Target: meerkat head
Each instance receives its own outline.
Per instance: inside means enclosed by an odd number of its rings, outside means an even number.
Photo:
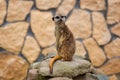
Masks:
[[[58,15],[57,15],[53,17],[52,16],[52,20],[57,23],[58,21],[58,23],[63,22],[65,22],[66,18],[66,16]]]

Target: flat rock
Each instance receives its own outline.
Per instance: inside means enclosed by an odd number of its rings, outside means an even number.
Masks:
[[[42,47],[44,47],[52,45],[55,41],[54,30],[55,26],[52,20],[52,13],[48,12],[43,12],[36,10],[32,10],[31,13],[31,24],[32,30],[37,40]],[[46,16],[43,16],[44,15]]]
[[[120,21],[120,7],[119,3],[120,5],[120,0],[108,0],[108,7],[107,20],[108,24],[112,24]]]
[[[0,47],[1,47],[7,50],[8,51],[12,52],[16,54],[18,54],[19,53],[21,49],[23,44],[24,38],[26,35],[28,28],[29,24],[26,22],[15,22],[17,23],[12,23],[5,25],[7,26],[1,27],[0,28]]]
[[[92,38],[87,38],[89,39],[85,39],[83,42],[87,50],[91,61],[94,67],[95,66],[99,66],[103,64],[105,62],[106,58],[106,57],[103,50],[97,45],[96,41]]]
[[[90,71],[90,66],[91,64],[86,60],[82,59],[79,57],[74,57],[72,61],[63,61],[59,60],[55,62],[53,69],[53,73],[51,74],[50,75],[49,64],[50,59],[47,59],[39,63],[39,68],[37,69],[39,69],[38,73],[43,76],[57,76],[62,77],[60,76],[65,77],[73,77],[77,76],[81,74],[83,74]]]
[[[26,75],[27,75],[27,71],[29,67],[28,63],[20,57],[19,57],[16,55],[15,55],[8,53],[2,53],[1,51],[0,56],[0,79],[3,80],[21,80],[25,79]]]
[[[56,14],[61,14],[67,16],[65,15],[69,15],[68,14],[73,8],[76,2],[76,0],[63,0],[62,4],[59,6],[56,12]]]
[[[44,56],[46,56],[53,53],[57,53],[56,46],[53,46],[43,49],[42,54],[44,54]]]
[[[76,41],[76,50],[75,55],[85,57],[86,51],[84,47],[82,42],[78,41]]]
[[[38,57],[40,53],[40,48],[36,41],[33,37],[29,36],[27,36],[25,42],[24,46],[22,50],[23,55],[25,56],[30,63],[33,63]]]
[[[93,26],[93,38],[95,38],[95,39],[99,45],[104,45],[108,43],[111,39],[111,35],[106,23],[106,22],[102,13],[97,12],[93,12],[92,14]],[[102,24],[102,25],[101,26],[101,24]]]
[[[36,4],[37,8],[43,10],[47,10],[53,8],[57,8],[60,3],[62,0],[36,0]]]
[[[27,75],[27,79],[25,80],[38,80],[38,78],[37,69],[32,69],[28,71]]]
[[[43,80],[108,80],[108,77],[104,75],[99,72],[98,71],[98,70],[92,67],[91,66],[89,62],[78,56],[74,56],[73,61],[56,61],[54,65],[55,65],[54,68],[56,72],[53,73],[55,74],[49,74],[49,64],[48,66],[50,58],[41,62],[39,62],[31,64],[30,69],[28,72],[28,75],[27,80],[40,80],[38,79]],[[83,71],[79,71],[81,70],[79,69],[84,70],[84,73]],[[88,70],[89,71],[85,71],[86,70],[84,69]],[[74,75],[79,74],[76,76]],[[77,72],[76,70],[77,68]],[[48,73],[45,73],[46,72]],[[78,73],[75,73],[76,72]]]
[[[58,77],[49,79],[50,80],[74,80],[72,78],[64,77]]]
[[[9,0],[8,11],[7,19],[5,19],[9,22],[18,21],[25,20],[26,17],[28,13],[29,13],[31,8],[33,4],[33,1],[29,1],[17,0]]]
[[[105,0],[80,0],[80,7],[83,9],[87,9],[95,11],[105,10],[106,8],[105,4]]]
[[[73,33],[76,39],[77,38],[88,38],[91,34],[92,30],[91,32],[91,24],[90,17],[90,13],[86,12],[88,11],[77,9],[73,10],[73,11],[71,15],[67,21],[66,23],[70,29]]]
[[[6,13],[6,1],[4,0],[0,0],[0,25],[3,24]]]
[[[120,37],[120,23],[118,23],[118,24],[111,28],[111,32],[116,35]]]
[[[108,58],[111,58],[116,56],[120,56],[120,38],[118,38],[114,40],[108,44],[104,47],[105,52]]]
[[[105,64],[101,67],[98,69],[100,70],[105,74],[107,75],[119,73],[120,71],[120,65],[119,61],[120,63],[120,58],[115,58],[111,59]]]
[[[109,80],[118,80],[117,76],[115,75],[113,75],[109,77]]]

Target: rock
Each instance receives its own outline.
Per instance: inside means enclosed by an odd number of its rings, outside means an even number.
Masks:
[[[73,78],[73,80],[109,80],[107,76],[103,75],[98,75],[90,73],[85,73],[87,74],[76,76],[78,77]]]
[[[58,77],[49,79],[50,80],[74,80],[72,78],[64,77]]]
[[[97,12],[93,12],[92,14],[93,24],[93,36],[99,45],[103,45],[107,44],[110,40],[111,39],[111,35],[108,28],[107,29],[107,25],[106,22],[102,13]],[[102,24],[102,25],[101,26],[101,24]]]
[[[86,73],[82,75],[78,75],[78,76],[73,78],[63,77],[57,77],[57,76],[52,78],[48,78],[44,76],[42,76],[38,74],[37,73],[36,75],[37,71],[36,69],[29,70],[29,71],[28,75],[29,73],[27,80],[108,80],[108,77],[103,75],[98,75],[90,73]]]
[[[120,74],[118,74],[120,73],[116,74],[118,80],[120,79]]]
[[[75,9],[72,13],[70,17],[69,18],[66,23],[70,29],[73,33],[76,39],[77,38],[88,38],[91,34],[91,27],[90,14],[86,11],[78,9]]]
[[[108,77],[104,75],[99,72],[98,71],[98,70],[92,67],[91,68],[91,64],[89,62],[82,58],[78,56],[74,56],[73,59],[73,61],[60,61],[60,60],[55,62],[53,69],[54,69],[53,72],[53,74],[50,74],[49,69],[49,62],[50,58],[42,61],[43,62],[39,62],[31,64],[30,69],[28,74],[29,76],[27,80],[108,80]]]
[[[74,6],[76,2],[76,0],[63,0],[62,4],[59,6],[56,12],[56,14],[61,14],[67,16],[65,15],[69,15],[68,14],[72,9]]]
[[[28,71],[27,80],[38,80],[38,76],[37,69],[32,69]]]
[[[103,50],[97,45],[96,41],[92,38],[87,38],[89,39],[85,39],[83,42],[87,50],[91,61],[94,67],[95,66],[99,66],[103,64],[105,62],[106,58],[106,57]]]
[[[29,67],[28,63],[20,57],[19,57],[16,55],[11,54],[7,52],[8,53],[0,53],[0,79],[3,80],[21,80],[25,79],[27,72],[27,70]]]
[[[111,58],[116,56],[120,56],[120,38],[116,38],[118,39],[113,40],[111,43],[107,44],[104,48],[106,54],[108,58]]]
[[[92,66],[91,67],[91,72],[92,74],[101,75],[103,74],[101,71],[96,68]]]
[[[44,54],[46,56],[49,54],[53,53],[57,53],[56,46],[53,46],[43,49],[42,54]]]
[[[120,0],[108,0],[108,7],[107,20],[108,24],[112,24],[120,21],[120,7],[119,3],[120,5]]]
[[[79,57],[74,57],[72,61],[61,61],[59,60],[55,62],[53,69],[53,73],[51,75],[49,69],[49,64],[50,58],[42,61],[43,62],[37,63],[39,64],[38,73],[39,74],[43,76],[54,76],[55,78],[55,76],[70,77],[74,77],[78,75],[83,74],[90,71],[90,63],[86,60],[83,59]],[[38,65],[37,66],[38,68]]]
[[[42,47],[44,47],[52,45],[55,41],[54,30],[55,26],[51,18],[52,18],[52,13],[48,12],[43,12],[36,10],[32,10],[31,13],[31,24],[32,30],[37,40]],[[44,15],[46,16],[43,16]]]
[[[7,19],[5,19],[9,22],[18,21],[25,20],[26,17],[28,13],[29,13],[31,8],[33,4],[33,1],[29,1],[17,0],[9,0],[8,11]]]
[[[92,75],[95,77],[99,80],[109,80],[109,78],[107,76],[103,75]],[[89,80],[89,78],[87,79]]]
[[[37,8],[43,10],[47,10],[53,8],[57,8],[61,1],[62,0],[36,0],[36,4]]]
[[[112,58],[114,59],[110,59],[107,63],[102,66],[103,67],[97,68],[100,70],[105,74],[107,75],[119,73],[120,71],[119,67],[120,69],[120,65],[119,61],[120,63],[120,58]]]
[[[3,24],[6,13],[6,1],[4,0],[0,0],[0,25],[2,25]]]
[[[106,8],[105,4],[105,0],[80,0],[80,7],[83,9],[87,9],[95,11],[105,10]]]
[[[109,77],[109,80],[118,80],[117,76],[115,75],[113,75]]]
[[[24,38],[26,35],[28,28],[29,24],[26,22],[17,22],[15,23],[11,23],[7,25],[4,27],[0,27],[0,47],[1,47],[7,50],[8,51],[12,52],[16,54],[20,54],[19,53],[21,49],[23,44]]]
[[[118,24],[111,28],[111,32],[116,35],[120,37],[120,23],[118,23]]]
[[[102,75],[98,75],[89,73],[86,73],[86,80],[109,80],[107,76]]]
[[[33,63],[38,57],[40,53],[40,49],[39,46],[34,38],[30,36],[27,36],[25,42],[22,52],[23,54],[27,59],[30,63]]]
[[[76,41],[76,50],[75,55],[85,57],[86,51],[84,47],[82,42],[78,41]]]

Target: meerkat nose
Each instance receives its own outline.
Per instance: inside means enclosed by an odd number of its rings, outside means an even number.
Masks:
[[[62,19],[59,20],[62,21]]]

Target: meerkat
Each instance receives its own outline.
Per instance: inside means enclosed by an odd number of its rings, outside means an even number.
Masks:
[[[58,54],[50,60],[49,66],[50,68],[50,72],[52,75],[53,69],[53,65],[56,60],[60,60],[61,59],[65,61],[71,61],[75,52],[76,46],[75,45],[75,41],[74,37],[72,33],[65,23],[66,17],[67,16],[57,15],[53,17],[52,18],[53,22],[54,20],[55,26],[55,30],[56,44],[56,49]]]

